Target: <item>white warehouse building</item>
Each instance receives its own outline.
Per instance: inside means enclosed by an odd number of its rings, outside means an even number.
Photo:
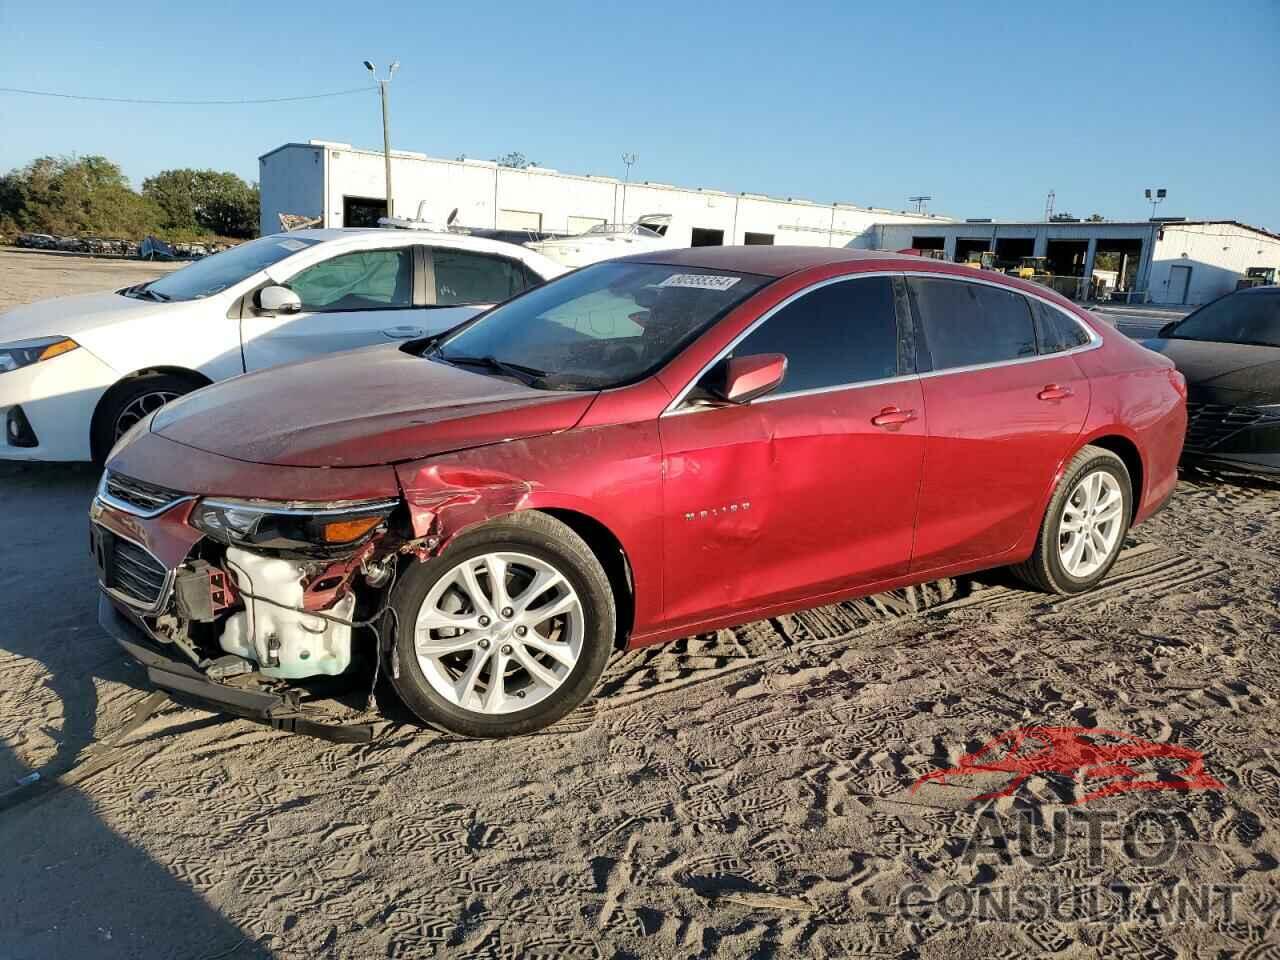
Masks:
[[[885,250],[918,249],[961,264],[991,250],[1000,268],[1015,267],[1026,257],[1046,258],[1036,269],[1046,269],[1056,290],[1080,300],[1100,291],[1091,280],[1105,276],[1107,290],[1116,290],[1125,301],[1177,305],[1199,305],[1233,290],[1249,268],[1275,268],[1280,275],[1280,235],[1231,220],[1188,220],[1171,218],[1136,222],[1054,221],[1027,222],[976,220],[942,223],[928,229],[902,224],[886,224],[875,227],[872,247]]]
[[[420,153],[392,151],[393,213],[413,217],[424,200],[430,218],[441,223],[455,207],[459,226],[560,235],[579,234],[598,224],[632,222],[642,215],[662,214],[672,217],[665,236],[676,246],[746,244],[808,245],[872,247],[872,228],[877,224],[898,223],[921,229],[949,222],[948,218],[857,206],[645,182],[624,183],[613,177],[566,174],[546,167],[510,168],[491,161],[433,158]],[[335,142],[315,140],[283,145],[259,157],[261,233],[279,232],[281,213],[319,219],[325,227],[373,225],[385,212],[384,153]]]

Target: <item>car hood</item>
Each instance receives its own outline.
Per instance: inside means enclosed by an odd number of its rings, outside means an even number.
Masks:
[[[162,303],[134,299],[112,292],[104,292],[44,300],[12,308],[0,313],[0,343],[58,335],[75,338],[78,334],[140,315],[154,316],[158,312],[173,309],[180,304]]]
[[[1187,379],[1189,387],[1233,393],[1236,402],[1245,403],[1280,402],[1280,347],[1175,339],[1143,340],[1143,345],[1170,358]]]
[[[388,344],[273,368],[228,380],[179,399],[160,411],[150,429],[168,440],[241,461],[304,467],[354,467],[400,462],[455,450],[560,431],[576,425],[598,394],[553,392],[418,357]]]

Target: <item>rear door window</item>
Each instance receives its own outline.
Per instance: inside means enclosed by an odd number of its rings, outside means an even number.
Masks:
[[[936,370],[996,363],[1032,357],[1037,354],[1036,334],[1027,299],[1015,292],[988,285],[949,279],[910,277],[908,284],[913,311],[923,331],[922,368],[927,370],[926,361]]]
[[[851,279],[827,285],[805,294],[771,316],[732,350],[735,357],[779,352],[788,358],[787,372],[778,395],[889,378],[899,374],[898,332],[892,283],[888,276]]]
[[[1065,351],[1087,344],[1090,338],[1081,325],[1067,316],[1061,311],[1041,301],[1029,300],[1035,320],[1040,354],[1051,354]]]
[[[501,257],[472,251],[433,247],[431,253],[434,269],[435,303],[440,306],[501,303],[535,284],[530,282],[530,275],[521,263]]]

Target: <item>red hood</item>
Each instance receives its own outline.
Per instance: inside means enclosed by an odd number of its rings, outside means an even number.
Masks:
[[[306,467],[356,467],[415,459],[458,449],[555,432],[574,426],[586,411],[597,394],[552,392],[418,358],[389,345],[291,364],[239,377],[203,389],[164,408],[152,423],[152,431],[174,442],[242,461]]]

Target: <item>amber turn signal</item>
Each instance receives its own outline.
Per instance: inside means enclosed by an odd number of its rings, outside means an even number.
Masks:
[[[67,338],[60,340],[45,347],[38,356],[38,360],[43,361],[73,350],[79,346],[77,342],[71,339]]]
[[[359,538],[377,527],[384,519],[380,516],[347,519],[324,524],[323,529],[324,542],[333,544],[346,543]]]

